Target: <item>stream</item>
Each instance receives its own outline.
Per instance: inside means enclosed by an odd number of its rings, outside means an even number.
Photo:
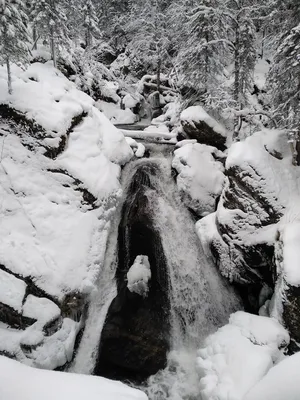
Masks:
[[[93,293],[82,339],[73,362],[69,369],[70,372],[101,375],[109,378],[121,380],[145,391],[151,400],[199,400],[199,377],[196,367],[196,350],[202,346],[205,338],[219,327],[226,324],[231,313],[242,308],[239,298],[228,282],[222,278],[212,261],[206,258],[195,230],[195,220],[181,201],[171,167],[172,157],[174,147],[169,144],[144,143],[150,158],[135,159],[125,166],[122,173],[123,201],[113,222],[106,249],[105,260],[98,280],[98,290]],[[148,255],[151,268],[151,277],[148,296],[144,298],[128,290],[126,275],[137,255]]]

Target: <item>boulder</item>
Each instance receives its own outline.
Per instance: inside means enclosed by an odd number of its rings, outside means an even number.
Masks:
[[[200,143],[208,145],[213,146],[222,151],[224,151],[227,147],[227,139],[228,135],[224,127],[218,123],[215,119],[208,115],[204,109],[200,106],[192,106],[183,111],[180,116],[181,124],[185,133],[189,139],[196,139]]]
[[[298,170],[292,166],[291,155],[283,132],[266,130],[255,134],[244,141],[233,144],[229,150],[225,168],[226,182],[214,218],[206,217],[198,223],[198,233],[206,248],[210,248],[222,274],[239,286],[247,309],[257,313],[261,305],[259,299],[262,288],[267,286],[270,294],[274,288],[276,276],[274,261],[274,248],[278,225],[290,200],[295,195]],[[282,156],[281,160],[276,156],[279,152]]]

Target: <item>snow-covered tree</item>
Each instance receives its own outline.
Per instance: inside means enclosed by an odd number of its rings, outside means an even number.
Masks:
[[[147,68],[156,72],[157,78],[157,90],[160,91],[160,76],[162,68],[166,65],[169,59],[168,48],[170,42],[167,22],[165,14],[165,8],[164,0],[145,0],[147,1],[137,0],[132,6],[131,18],[127,27],[127,34],[130,39],[129,49],[132,55],[142,60],[143,64],[149,67]]]
[[[13,62],[26,62],[30,53],[29,46],[30,39],[27,27],[28,19],[25,10],[25,2],[22,0],[0,0],[0,61],[1,63],[5,62],[7,67],[8,83],[8,92],[12,94],[12,87],[10,63]]]
[[[187,14],[187,19],[184,28],[188,34],[186,40],[179,54],[178,62],[180,71],[184,78],[185,83],[192,87],[198,94],[202,96],[220,84],[220,79],[224,72],[224,68],[228,60],[229,48],[229,41],[226,36],[226,20],[217,0],[202,0],[197,2],[198,4],[190,10],[186,10]]]
[[[83,9],[82,8],[83,12],[84,21],[83,25],[85,30],[85,37],[86,47],[88,48],[92,45],[92,41],[93,37],[99,37],[100,35],[99,25],[99,21],[97,16],[95,7],[92,1],[93,0],[88,0],[84,2]]]
[[[55,68],[57,65],[57,45],[66,45],[68,38],[67,18],[64,9],[62,0],[32,0],[31,7],[31,16],[33,24],[39,36],[43,37],[44,39],[49,40],[50,44],[52,58]]]

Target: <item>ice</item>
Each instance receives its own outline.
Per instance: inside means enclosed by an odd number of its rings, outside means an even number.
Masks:
[[[13,360],[0,356],[0,398],[4,400],[54,400],[80,400],[84,399],[93,400],[147,400],[147,396],[143,392],[129,387],[119,382],[99,377],[67,373],[48,371],[35,369],[21,364]]]
[[[146,297],[149,289],[148,285],[151,278],[151,271],[149,261],[147,256],[143,255],[138,255],[127,273],[127,282],[128,280],[127,286],[130,292],[136,293],[144,297]]]

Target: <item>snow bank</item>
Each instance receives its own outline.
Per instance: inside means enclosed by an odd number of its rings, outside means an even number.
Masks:
[[[188,143],[175,151],[172,166],[178,172],[177,183],[179,190],[187,206],[196,212],[198,216],[203,216],[214,211],[216,198],[220,195],[223,187],[225,178],[223,173],[224,169],[221,163],[215,160],[213,154],[218,151],[213,147],[200,144]]]
[[[53,68],[53,63],[50,61],[44,64],[40,63],[31,64],[25,72],[14,64],[12,66],[12,76],[13,94],[9,96],[7,92],[6,71],[5,67],[0,67],[0,103],[9,104],[14,108],[26,114],[28,119],[32,119],[40,125],[53,137],[60,136],[68,130],[74,117],[90,110],[94,102],[92,98],[76,88],[75,84],[71,82],[61,73],[56,69]]]
[[[242,400],[244,396],[250,388],[254,386],[282,356],[280,349],[289,343],[289,335],[281,325],[275,320],[270,318],[252,315],[244,312],[238,312],[231,315],[229,324],[221,328],[214,334],[208,337],[205,342],[205,347],[198,351],[197,366],[201,376],[200,383],[201,394],[203,400],[210,400],[213,398],[220,400]]]
[[[7,358],[0,356],[0,398],[4,400],[78,400],[86,399],[91,400],[147,400],[147,396],[141,391],[131,388],[120,382],[112,381],[99,377],[67,373],[40,370],[29,367]]]
[[[200,106],[191,106],[186,109],[182,112],[180,116],[180,120],[183,122],[187,122],[191,124],[195,123],[202,121],[204,122],[211,128],[216,132],[225,137],[227,137],[227,133],[226,129],[213,118]]]
[[[127,282],[128,280],[127,286],[130,292],[136,293],[144,297],[146,297],[149,289],[148,285],[151,278],[151,270],[149,262],[148,257],[143,255],[138,255],[133,264],[130,268],[127,274]]]
[[[300,353],[298,353],[286,358],[277,365],[272,368],[265,377],[254,386],[247,394],[244,398],[244,400],[299,400],[300,396],[300,383],[299,379],[300,361]]]
[[[100,100],[95,103],[95,107],[102,111],[107,118],[114,124],[134,124],[137,120],[137,115],[135,115],[128,107],[127,109],[128,105],[126,102],[125,106],[125,110],[121,109],[119,104],[109,103]]]
[[[119,181],[120,173],[120,168],[118,164],[122,165],[132,158],[133,153],[119,130],[113,126],[99,110],[93,108],[89,114],[80,125],[75,128],[70,134],[67,148],[64,152],[58,159],[58,163],[72,174],[85,183],[88,190],[98,198],[104,198],[116,192],[120,189]]]

